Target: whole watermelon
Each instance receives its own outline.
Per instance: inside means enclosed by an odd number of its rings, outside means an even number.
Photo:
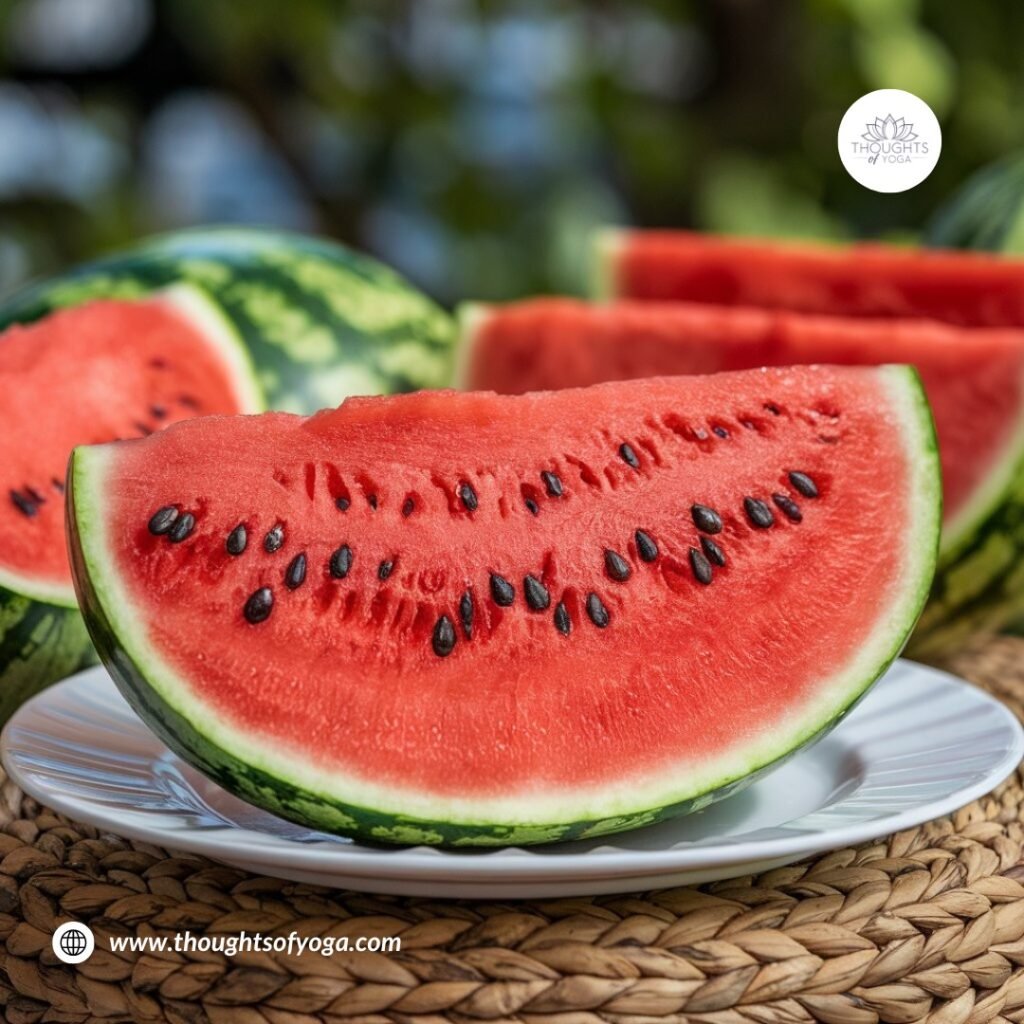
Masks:
[[[249,378],[245,392],[258,397],[247,403],[204,411],[257,411],[262,405],[300,413],[337,405],[351,394],[386,394],[447,386],[450,381],[454,327],[447,313],[386,266],[335,243],[298,235],[252,228],[218,227],[183,231],[155,237],[131,248],[29,286],[0,305],[0,331],[18,324],[50,325],[49,315],[112,299],[111,310],[177,292],[191,298],[228,339],[238,376]],[[0,529],[0,723],[32,693],[94,661],[93,652],[69,583],[46,581],[4,564],[4,546],[32,552],[42,518],[59,516],[63,500],[60,491],[67,451],[56,459],[17,459],[1,491],[9,536]],[[82,436],[72,436],[71,421],[84,418],[73,385],[75,374],[89,387],[101,371],[108,406],[131,405],[128,364],[136,365],[137,338],[127,335],[100,372],[85,339],[71,330],[59,362],[64,379],[60,388],[35,372],[30,385],[18,358],[0,362],[0,381],[13,392],[31,390],[31,402],[12,405],[21,431],[26,414],[33,418],[33,433],[50,436],[59,431],[74,443],[88,443],[158,429],[166,422],[153,421],[115,435],[106,427],[81,422]],[[0,432],[10,438],[13,424],[4,422],[0,404]],[[54,551],[53,528],[44,551]],[[19,350],[32,349],[23,335]],[[194,413],[179,408],[178,417]]]

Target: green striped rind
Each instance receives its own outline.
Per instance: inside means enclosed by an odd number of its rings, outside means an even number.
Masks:
[[[197,704],[148,638],[142,610],[113,569],[115,561],[108,547],[104,497],[116,450],[105,447],[75,450],[69,477],[69,534],[76,588],[94,643],[124,696],[168,746],[229,791],[280,816],[317,828],[382,842],[464,846],[520,845],[598,836],[644,825],[701,808],[738,790],[832,728],[899,654],[927,597],[936,559],[941,501],[937,452],[930,413],[915,373],[907,368],[879,369],[880,384],[890,389],[902,436],[906,438],[912,498],[902,588],[880,612],[876,625],[852,659],[811,702],[747,744],[683,775],[671,765],[616,792],[535,793],[500,801],[458,801],[462,810],[452,814],[450,803],[423,792],[385,790],[334,774],[325,776],[301,763],[301,756],[241,735],[209,706]],[[373,791],[376,801],[363,799]]]
[[[303,236],[259,229],[226,227],[198,229],[160,236],[123,253],[80,267],[69,274],[39,283],[14,296],[0,310],[0,328],[39,318],[54,310],[98,298],[141,298],[156,289],[180,283],[197,284],[216,302],[240,335],[259,371],[259,381],[272,407],[302,413],[337,405],[349,395],[399,392],[450,386],[455,328],[450,316],[388,267],[336,244]]]
[[[81,615],[77,609],[38,601],[0,586],[0,723],[4,723],[20,704],[50,684],[96,662],[97,658]]]

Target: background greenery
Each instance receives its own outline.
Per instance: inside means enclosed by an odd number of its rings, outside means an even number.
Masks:
[[[318,231],[371,250],[447,302],[570,288],[578,281],[583,238],[594,224],[609,221],[792,235],[913,237],[933,210],[977,167],[1018,147],[1024,138],[1024,5],[996,0],[712,0],[708,2],[554,2],[221,0],[0,0],[0,290],[155,230],[207,221],[255,222]],[[860,188],[841,169],[834,140],[840,116],[854,97],[881,86],[910,89],[930,103],[944,125],[943,153],[933,176],[910,193],[883,196]]]

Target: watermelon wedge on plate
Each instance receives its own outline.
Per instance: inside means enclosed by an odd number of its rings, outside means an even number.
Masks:
[[[241,798],[316,828],[389,842],[470,845],[530,843],[609,833],[696,809],[741,787],[834,725],[899,653],[923,606],[934,570],[940,518],[939,470],[931,417],[915,372],[908,368],[801,368],[656,379],[516,397],[448,392],[354,400],[306,419],[287,414],[191,420],[144,439],[75,449],[69,472],[69,529],[77,591],[95,644],[126,698],[172,749]]]

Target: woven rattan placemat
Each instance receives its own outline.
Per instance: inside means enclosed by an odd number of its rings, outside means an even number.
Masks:
[[[5,779],[0,804],[0,1004],[8,1022],[173,1022],[177,1024],[270,1024],[513,1020],[536,1024],[644,1024],[651,1021],[865,1024],[926,1020],[949,1024],[1024,1021],[1024,790],[1019,772],[992,794],[947,818],[874,842],[752,877],[643,894],[499,904],[369,896],[264,878],[97,832],[40,807]],[[249,932],[402,937],[401,953],[267,954],[109,953],[106,936],[166,934],[187,930],[205,934]],[[952,667],[1024,712],[1024,640],[1001,639],[961,655]],[[55,925],[71,917],[89,922],[98,937],[95,955],[78,967],[62,964],[50,949]]]

